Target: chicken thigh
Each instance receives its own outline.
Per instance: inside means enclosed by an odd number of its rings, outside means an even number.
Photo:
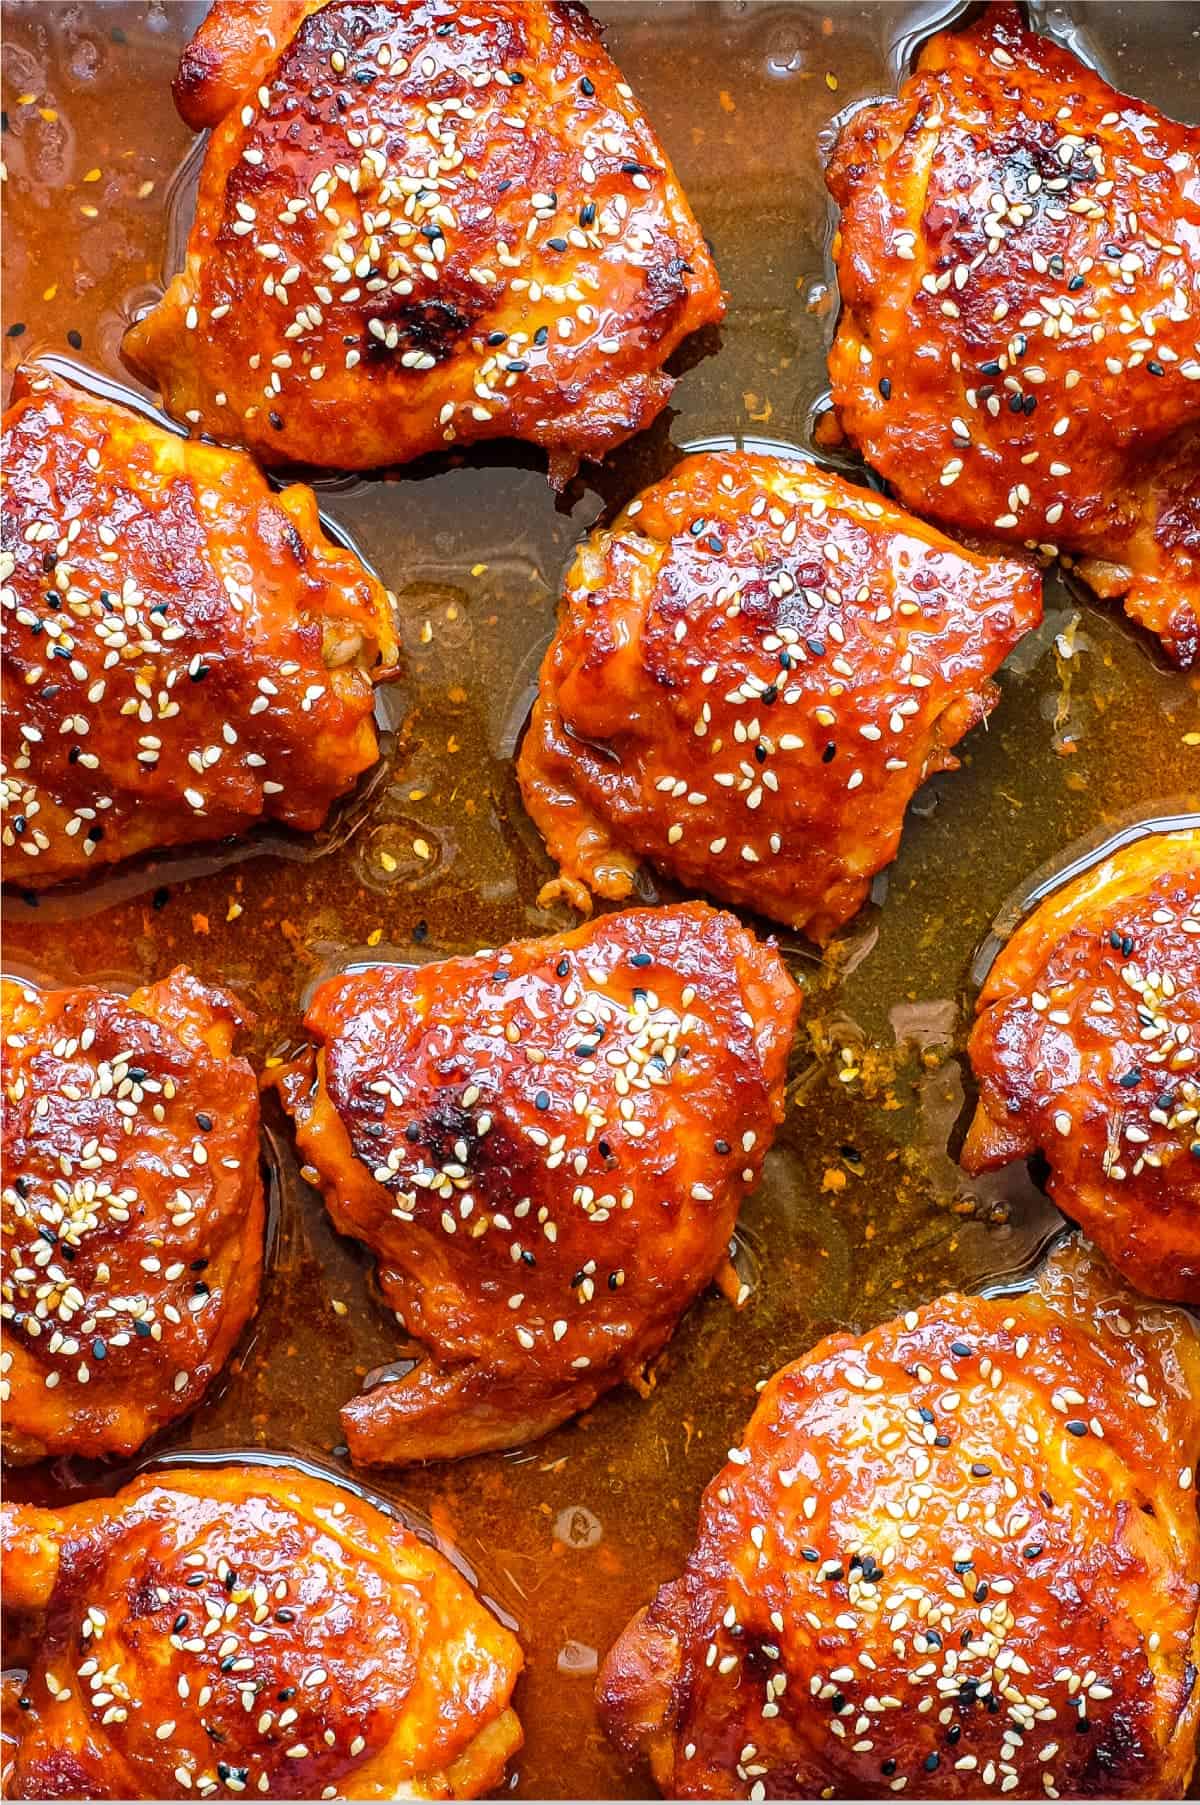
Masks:
[[[33,1617],[36,1646],[15,1726],[19,1740],[8,1797],[107,1799],[252,1798],[364,1800],[474,1798],[502,1784],[507,1759],[521,1746],[520,1728],[509,1701],[522,1662],[519,1647],[445,1557],[365,1499],[316,1475],[275,1462],[146,1472],[118,1495],[56,1510],[6,1505],[2,1516],[5,1608]]]
[[[981,1092],[962,1154],[962,1164],[973,1174],[1041,1150],[1049,1164],[1048,1191],[1060,1209],[1080,1225],[1128,1280],[1152,1295],[1200,1304],[1200,829],[1149,835],[1126,846],[1044,900],[1014,933],[993,963],[980,995],[968,1052]]]
[[[543,1434],[623,1380],[638,1383],[688,1305],[724,1266],[741,1199],[755,1185],[782,1111],[785,1070],[799,999],[782,961],[729,916],[695,905],[610,915],[576,932],[417,968],[375,967],[329,980],[318,989],[305,1019],[321,1053],[281,1079],[298,1138],[337,1227],[364,1240],[378,1256],[382,1295],[425,1354],[405,1375],[374,1386],[346,1405],[341,1416],[353,1459],[370,1464],[395,1463],[507,1447]]]
[[[216,436],[244,442],[268,463],[288,460],[354,469],[393,463],[481,439],[512,435],[545,447],[556,482],[650,423],[666,403],[673,383],[660,367],[688,334],[721,318],[724,305],[713,263],[667,158],[583,6],[559,0],[218,0],[182,58],[175,97],[189,125],[212,128],[184,270],[124,343],[130,362],[160,387],[169,411]]]
[[[1027,562],[979,558],[875,495],[800,460],[733,452],[691,456],[581,546],[567,578],[558,630],[543,662],[539,694],[518,763],[523,800],[564,875],[542,893],[546,902],[560,891],[586,911],[589,889],[614,900],[629,895],[642,857],[687,886],[776,918],[823,942],[862,906],[874,875],[896,856],[906,805],[927,774],[957,765],[950,749],[999,699],[991,677],[1015,642],[1041,619],[1041,579]]]
[[[627,1754],[646,1760],[664,1795],[692,1799],[857,1798],[1179,1798],[1194,1764],[1200,1709],[1200,1545],[1194,1476],[1200,1445],[1200,1339],[1185,1311],[1154,1305],[1124,1289],[1087,1249],[1061,1250],[1022,1297],[945,1297],[860,1337],[835,1334],[768,1382],[740,1445],[704,1494],[696,1545],[684,1572],[635,1617],[605,1661],[598,1692],[602,1721]]]
[[[378,756],[372,684],[398,661],[389,595],[355,556],[325,539],[312,491],[299,485],[274,493],[246,455],[186,441],[137,413],[50,377],[32,375],[3,421],[5,479],[0,580],[6,744],[2,774],[7,878],[32,889],[49,885],[143,851],[239,834],[266,817],[310,832],[322,825],[331,805]]]
[[[230,1052],[240,1013],[233,999],[180,969],[127,998],[91,986],[42,992],[8,979],[0,980],[0,1027],[4,1099],[0,1330],[4,1456],[17,1464],[56,1454],[128,1455],[159,1428],[193,1408],[228,1358],[256,1305],[263,1255],[264,1199],[259,1160],[257,1085],[248,1063]]]
[[[835,250],[843,310],[830,360],[832,397],[843,429],[906,503],[960,529],[1072,555],[1098,594],[1116,595],[1184,667],[1200,659],[1200,128],[1172,122],[1148,104],[1118,93],[1067,50],[1025,28],[1017,7],[1000,4],[967,30],[937,34],[894,100],[856,110],[841,128],[826,177],[842,212]]]

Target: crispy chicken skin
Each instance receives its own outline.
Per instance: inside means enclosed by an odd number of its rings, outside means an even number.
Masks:
[[[1200,1346],[1189,1316],[1130,1294],[1086,1247],[1061,1249],[1023,1297],[945,1297],[859,1338],[835,1334],[769,1381],[739,1448],[703,1496],[697,1543],[684,1572],[635,1617],[606,1659],[597,1688],[602,1720],[626,1753],[647,1761],[662,1792],[680,1798],[946,1797],[1180,1797],[1193,1764],[1200,1705],[1200,1539],[1192,1474],[1200,1448]]]
[[[684,884],[776,918],[823,942],[865,902],[873,875],[896,856],[906,804],[927,774],[957,765],[949,749],[994,706],[999,694],[990,677],[1016,641],[1041,619],[1041,579],[1028,563],[981,559],[869,492],[803,461],[734,452],[691,456],[581,546],[567,577],[558,630],[543,663],[538,697],[518,765],[524,801],[564,876],[542,898],[561,892],[586,911],[589,889],[612,900],[629,895],[642,857]]]
[[[1200,129],[1172,122],[1145,103],[1117,93],[1067,51],[1023,28],[1016,6],[996,6],[969,30],[935,35],[896,99],[856,111],[842,127],[826,175],[842,214],[835,249],[843,310],[830,360],[832,396],[843,429],[905,502],[961,529],[1073,553],[1100,595],[1124,595],[1126,611],[1156,634],[1181,666],[1200,659]]]
[[[981,1093],[961,1156],[967,1171],[978,1172],[1042,1150],[1049,1165],[1048,1191],[1060,1209],[1079,1224],[1127,1279],[1152,1295],[1200,1304],[1200,830],[1147,836],[1111,856],[1047,898],[1016,930],[993,964],[980,995],[968,1051]]]
[[[212,127],[185,268],[124,343],[131,364],[161,387],[168,410],[219,437],[243,441],[262,458],[358,469],[398,462],[477,440],[511,435],[546,448],[556,482],[649,424],[666,403],[673,383],[660,367],[687,335],[721,318],[724,305],[715,268],[669,162],[584,8],[563,0],[218,0],[182,58],[175,97],[189,124]]]
[[[694,905],[607,916],[572,933],[412,969],[379,966],[327,981],[315,994],[305,1024],[322,1047],[315,1064],[284,1075],[283,1095],[336,1227],[365,1241],[378,1256],[382,1295],[426,1354],[407,1376],[369,1389],[345,1406],[341,1417],[353,1459],[370,1464],[396,1463],[512,1446],[544,1433],[624,1379],[638,1385],[686,1307],[724,1266],[741,1199],[754,1186],[783,1109],[783,1078],[800,998],[779,957],[727,915]]]
[[[257,1085],[249,1063],[230,1052],[241,1016],[234,1000],[181,968],[128,998],[89,986],[43,992],[9,979],[0,980],[0,1027],[4,1098],[0,1342],[3,1348],[3,1447],[5,1459],[21,1464],[49,1454],[129,1455],[160,1427],[192,1409],[226,1361],[255,1307],[263,1259],[264,1200],[259,1161]]]
[[[115,1496],[56,1511],[6,1504],[2,1518],[5,1606],[40,1617],[35,1652],[16,1726],[20,1739],[8,1798],[140,1799],[227,1796],[315,1799],[474,1798],[498,1785],[523,1738],[509,1699],[523,1659],[515,1639],[477,1599],[449,1561],[375,1506],[317,1476],[281,1465],[255,1464],[148,1472]]]
[[[378,756],[371,686],[398,658],[388,594],[355,556],[325,539],[312,490],[298,484],[275,494],[245,454],[185,441],[139,414],[53,378],[30,373],[4,420],[3,550],[0,556],[6,734],[3,792],[6,877],[39,888],[152,848],[210,840],[243,831],[265,817],[308,831],[321,826],[331,805]]]

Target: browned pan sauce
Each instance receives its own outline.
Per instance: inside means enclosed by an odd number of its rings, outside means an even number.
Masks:
[[[972,995],[972,959],[998,912],[1034,876],[1136,819],[1200,807],[1200,677],[1174,674],[1117,611],[1070,594],[1057,576],[1047,583],[1047,622],[1007,661],[997,713],[962,744],[963,770],[931,781],[915,801],[897,864],[826,960],[784,933],[784,951],[808,991],[784,1128],[743,1220],[737,1261],[753,1295],[738,1314],[714,1291],[681,1325],[646,1401],[626,1391],[524,1452],[372,1478],[370,1484],[452,1542],[522,1638],[530,1663],[517,1700],[528,1738],[510,1787],[523,1796],[631,1796],[642,1792],[599,1735],[590,1701],[596,1660],[655,1585],[682,1567],[702,1490],[752,1409],[755,1383],[835,1325],[866,1326],[949,1287],[1003,1286],[1029,1270],[1060,1221],[1020,1169],[970,1184],[952,1162],[967,1112],[961,1053]],[[839,109],[890,90],[914,43],[947,8],[626,2],[598,7],[614,55],[652,118],[713,247],[731,304],[719,339],[685,347],[671,412],[555,500],[540,453],[505,444],[370,479],[323,477],[317,485],[331,525],[357,545],[399,597],[406,676],[388,701],[388,760],[313,844],[282,837],[101,877],[81,894],[5,901],[5,968],[34,978],[136,985],[182,961],[239,992],[258,1015],[249,1051],[263,1061],[294,1047],[301,1003],[323,973],[361,959],[426,960],[568,925],[568,911],[535,904],[550,868],[520,806],[511,762],[554,615],[557,584],[574,540],[689,449],[738,438],[773,448],[809,448],[835,306],[826,254],[829,220],[816,143]],[[197,158],[169,97],[177,56],[204,8],[190,2],[14,0],[5,7],[4,154],[8,175],[3,367],[46,353],[131,388],[117,351],[123,326],[158,293],[189,217]],[[269,1449],[340,1461],[339,1405],[397,1353],[396,1331],[371,1295],[366,1256],[334,1234],[297,1170],[282,1119],[266,1106],[279,1224],[259,1318],[234,1368],[165,1449]],[[1077,43],[1131,89],[1184,118],[1196,102],[1191,8],[1100,4]],[[54,1496],[98,1478],[64,1463],[10,1478],[13,1496]]]

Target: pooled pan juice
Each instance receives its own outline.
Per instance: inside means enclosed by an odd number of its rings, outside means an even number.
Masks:
[[[929,779],[911,804],[897,861],[875,881],[871,901],[822,953],[791,930],[748,920],[775,939],[804,996],[781,1129],[739,1220],[734,1261],[746,1297],[737,1308],[714,1285],[684,1315],[645,1393],[609,1391],[583,1415],[519,1450],[362,1475],[364,1488],[449,1549],[522,1642],[527,1664],[515,1700],[526,1735],[506,1788],[517,1797],[637,1797],[644,1789],[600,1732],[592,1692],[603,1656],[655,1586],[680,1572],[692,1542],[700,1496],[755,1407],[757,1384],[836,1327],[860,1331],[947,1291],[998,1292],[1025,1282],[1063,1223],[1022,1162],[971,1180],[955,1163],[976,1096],[964,1051],[978,988],[999,940],[1054,877],[1153,821],[1185,823],[1200,815],[1200,673],[1174,670],[1149,636],[1056,569],[1046,573],[1044,623],[1020,641],[999,672],[1000,705],[957,746],[961,768]],[[862,481],[851,451],[819,449],[837,301],[822,164],[836,120],[859,102],[892,93],[923,39],[961,8],[623,0],[594,6],[612,55],[653,123],[717,261],[727,314],[675,353],[672,401],[651,427],[553,492],[542,451],[503,440],[368,476],[295,472],[315,487],[327,534],[357,551],[398,600],[401,676],[376,694],[383,755],[313,838],[268,827],[246,841],[161,855],[63,891],[23,892],[17,854],[6,859],[4,971],[39,983],[136,989],[184,963],[255,1013],[238,1047],[260,1068],[282,1065],[304,1044],[299,1019],[322,979],[373,962],[419,964],[577,925],[565,901],[537,902],[554,869],[520,801],[514,763],[575,544],[691,451],[732,448],[813,455]],[[202,153],[170,99],[178,56],[207,9],[188,0],[5,0],[3,76],[6,256],[3,308],[5,399],[17,366],[35,359],[93,390],[161,414],[119,354],[123,331],[158,299],[181,262]],[[379,1368],[398,1369],[398,1329],[376,1290],[368,1250],[337,1233],[300,1168],[289,1121],[268,1087],[262,1136],[270,1217],[261,1306],[233,1361],[199,1407],[120,1468],[66,1458],[6,1475],[9,1497],[47,1503],[111,1491],[154,1459],[289,1454],[354,1483],[337,1411]],[[1190,5],[1096,4],[1033,8],[1034,23],[1174,119],[1195,119],[1200,14]],[[675,902],[683,893],[642,865],[632,903]]]

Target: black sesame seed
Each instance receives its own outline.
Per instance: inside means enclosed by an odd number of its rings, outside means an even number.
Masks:
[[[630,962],[634,967],[643,968],[650,965],[652,961],[650,954],[645,952],[639,952],[632,955]]]
[[[980,1580],[976,1586],[973,1593],[974,1601],[978,1603],[984,1602],[987,1598],[989,1594],[989,1588],[987,1582]]]
[[[960,1341],[955,1341],[951,1343],[951,1351],[957,1358],[967,1358],[971,1357],[974,1351],[970,1345]]]
[[[72,349],[78,350],[82,349],[83,340],[81,335],[76,329],[69,329],[66,335],[68,343]]]
[[[180,1612],[176,1617],[172,1625],[172,1633],[179,1634],[187,1626],[189,1619],[186,1612]]]
[[[1165,373],[1163,365],[1155,360],[1151,360],[1146,363],[1147,372],[1156,377],[1162,377]]]
[[[93,1338],[91,1345],[91,1351],[94,1358],[99,1361],[106,1360],[108,1351],[107,1346],[101,1337],[98,1336]]]
[[[885,1776],[889,1777],[895,1774],[897,1767],[897,1763],[895,1758],[887,1758],[881,1764],[881,1773]]]
[[[1072,1419],[1067,1421],[1066,1426],[1069,1433],[1076,1437],[1086,1437],[1088,1433],[1088,1428],[1086,1423],[1079,1419]]]
[[[891,399],[892,387],[891,379],[887,377],[882,377],[878,384],[878,389],[881,396],[884,400]]]
[[[593,224],[596,216],[596,204],[590,200],[581,207],[579,215],[579,222],[582,227],[587,227]]]
[[[195,1118],[197,1124],[203,1132],[207,1133],[212,1131],[214,1125],[213,1118],[205,1112],[201,1111],[196,1111]]]
[[[1117,1081],[1118,1085],[1127,1089],[1134,1088],[1141,1082],[1142,1074],[1138,1068],[1134,1067],[1122,1075]]]
[[[822,762],[826,764],[830,763],[835,758],[837,749],[835,742],[828,742],[825,746],[822,752]]]
[[[579,85],[580,91],[587,97],[592,97],[596,91],[593,83],[586,75],[580,79]]]
[[[7,330],[6,336],[10,338],[17,338],[23,335],[26,330],[25,322],[14,322]]]
[[[940,1765],[940,1756],[937,1751],[932,1751],[924,1760],[924,1770],[931,1773],[937,1770]]]
[[[549,1093],[544,1090],[539,1090],[535,1095],[534,1102],[536,1108],[540,1111],[544,1111],[548,1109],[550,1105],[550,1098]]]
[[[559,253],[564,252],[567,248],[567,240],[559,235],[546,240],[547,248]]]
[[[970,1469],[972,1476],[980,1478],[985,1477],[990,1477],[992,1469],[986,1464],[982,1462],[973,1462]]]
[[[275,431],[282,431],[284,423],[280,415],[274,410],[270,410],[268,416],[270,424]]]
[[[542,325],[535,331],[532,341],[535,347],[541,347],[545,345],[548,339],[549,333],[548,326]]]

